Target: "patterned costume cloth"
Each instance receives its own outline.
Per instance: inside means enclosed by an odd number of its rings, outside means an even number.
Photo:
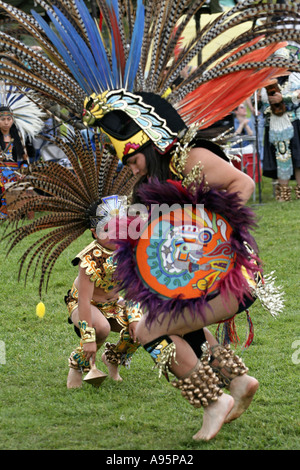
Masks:
[[[7,204],[5,192],[9,185],[17,180],[17,171],[20,166],[25,163],[23,159],[27,151],[26,142],[36,136],[43,129],[43,119],[44,115],[40,108],[26,94],[36,99],[31,91],[27,89],[20,90],[18,87],[8,85],[5,81],[0,81],[0,117],[8,116],[12,119],[9,133],[5,132],[6,136],[10,138],[10,142],[4,141],[4,135],[1,128],[0,133],[0,219],[7,217]]]
[[[18,168],[17,162],[9,161],[8,163],[7,161],[3,162],[1,160],[0,167],[0,218],[4,218],[7,217],[7,204],[5,194],[5,188],[7,184],[12,183],[16,181],[16,176],[15,172]]]
[[[34,11],[30,17],[0,0],[0,8],[24,26],[42,47],[47,57],[34,53],[13,38],[5,37],[0,50],[14,52],[13,62],[8,55],[2,61],[0,77],[11,77],[20,85],[27,84],[28,79],[21,66],[25,58],[31,67],[29,80],[42,95],[53,97],[57,103],[67,108],[90,128],[100,128],[109,138],[114,148],[114,153],[125,165],[128,158],[149,147],[161,156],[161,162],[165,164],[167,155],[172,158],[166,162],[173,178],[171,183],[164,178],[139,186],[139,198],[146,207],[160,203],[205,206],[204,224],[189,224],[203,243],[203,252],[213,244],[214,258],[207,251],[202,257],[199,249],[193,250],[194,240],[183,225],[176,233],[170,225],[166,229],[172,236],[173,260],[169,263],[166,238],[150,245],[151,239],[122,240],[118,252],[116,273],[127,302],[138,302],[145,311],[150,324],[159,321],[167,314],[175,322],[180,315],[203,315],[209,295],[218,291],[225,300],[230,292],[240,301],[249,291],[249,284],[243,273],[243,267],[252,280],[257,268],[245,245],[255,247],[255,241],[248,231],[253,228],[252,212],[241,207],[237,195],[206,188],[202,180],[202,166],[201,162],[182,180],[192,142],[198,132],[207,128],[225,116],[257,89],[267,86],[270,80],[290,70],[299,71],[299,66],[286,59],[274,59],[273,55],[285,40],[299,41],[299,0],[282,6],[269,0],[262,2],[251,0],[241,2],[197,32],[187,46],[182,44],[185,27],[201,8],[203,1],[171,2],[167,0],[159,2],[121,2],[100,0],[101,26],[90,14],[84,0],[69,1],[67,6],[60,0],[54,3],[38,1],[46,10],[49,23]],[[78,180],[89,195],[94,187],[93,197],[87,199],[83,191],[78,203],[77,186],[68,174],[68,197],[72,195],[67,212],[68,222],[62,209],[65,204],[65,188],[57,187],[57,212],[50,220],[53,227],[58,227],[39,249],[44,255],[42,269],[41,288],[47,273],[48,279],[57,256],[88,227],[90,209],[86,201],[95,201],[108,194],[121,195],[125,184],[106,188],[114,179],[117,167],[111,166],[104,179],[101,169],[107,169],[106,161],[94,167],[91,155],[88,164],[78,169],[77,158],[85,162],[79,145],[72,164]],[[206,406],[219,398],[218,379],[209,365],[201,361],[189,373],[178,381],[178,387],[194,406]],[[165,373],[174,357],[175,344],[163,335],[144,347],[156,359],[163,350],[159,364]],[[105,276],[95,261],[85,256],[83,263],[93,282],[106,283]],[[224,41],[224,34],[239,25],[241,32],[228,42]],[[171,290],[166,283],[177,276],[181,283],[181,291]],[[274,22],[277,17],[289,18],[288,27],[276,28]],[[265,297],[266,289],[259,282],[251,296]],[[153,231],[161,225],[165,227],[165,220],[156,219],[146,227]],[[215,41],[222,45],[216,49],[206,56],[202,52]],[[24,231],[19,235],[10,234],[15,246],[28,233]],[[199,64],[185,76],[185,70],[194,58]],[[58,245],[49,261],[46,246],[53,247],[55,241]],[[37,186],[43,176],[39,168]],[[203,394],[198,387],[198,381],[204,385]],[[46,227],[42,219],[38,228]],[[159,260],[161,269],[155,270]]]
[[[141,317],[141,312],[138,305],[131,302],[124,302],[121,296],[105,302],[99,302],[92,300],[91,304],[97,307],[106,319],[114,319],[122,328],[118,344],[106,343],[106,359],[111,362],[129,367],[132,356],[141,344],[134,343],[130,337],[128,328],[130,323],[135,321],[139,321]],[[114,251],[109,250],[101,246],[97,241],[94,241],[78,254],[72,262],[73,265],[78,265],[85,270],[86,274],[90,277],[90,281],[94,283],[96,287],[103,289],[107,294],[117,287],[117,282],[113,280],[113,276],[116,266],[113,260]],[[69,323],[73,323],[71,317],[73,312],[78,306],[78,290],[74,282],[72,287],[65,298],[69,314]],[[86,363],[81,346],[73,352],[69,361],[70,367],[76,368],[81,367],[85,370],[89,370],[89,363]],[[80,338],[80,330],[74,325],[75,331]]]

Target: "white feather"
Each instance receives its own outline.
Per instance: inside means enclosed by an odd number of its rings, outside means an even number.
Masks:
[[[24,143],[27,137],[31,139],[35,136],[40,133],[44,126],[44,119],[46,115],[36,103],[37,98],[33,91],[24,88],[20,89],[18,87],[5,84],[5,82],[0,82],[0,106],[7,106],[11,111],[16,125],[17,126]]]

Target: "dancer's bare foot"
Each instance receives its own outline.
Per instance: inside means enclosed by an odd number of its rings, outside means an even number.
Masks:
[[[67,379],[67,388],[69,389],[76,388],[80,388],[82,385],[82,372],[79,370],[78,370],[71,368],[70,367]]]
[[[234,401],[232,397],[224,393],[219,397],[217,401],[212,403],[208,406],[204,408],[203,421],[202,427],[193,437],[194,440],[203,440],[208,441],[215,437],[220,430],[224,422],[226,417],[234,405]]]
[[[258,381],[254,378],[250,376],[246,375],[241,375],[232,380],[229,388],[230,394],[234,399],[234,406],[225,419],[225,424],[233,420],[238,418],[249,406],[259,386]]]
[[[101,357],[103,363],[107,366],[109,375],[113,380],[121,382],[123,380],[119,374],[118,367],[118,366],[107,361],[105,353],[103,353]]]

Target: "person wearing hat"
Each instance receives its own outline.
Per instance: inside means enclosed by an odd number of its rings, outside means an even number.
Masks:
[[[42,117],[43,113],[36,104],[31,102],[29,98],[16,87],[8,85],[4,82],[0,82],[0,87],[0,181],[0,185],[2,196],[0,200],[1,207],[0,212],[0,217],[7,218],[7,207],[5,191],[9,183],[14,183],[18,177],[17,170],[21,166],[29,161],[26,145],[27,141],[39,133],[43,125]]]
[[[69,358],[69,370],[67,382],[67,388],[81,388],[83,372],[90,371],[90,365],[95,363],[96,353],[104,343],[111,330],[120,334],[117,344],[105,342],[105,349],[102,355],[102,360],[108,369],[109,375],[114,381],[122,381],[119,371],[119,365],[129,368],[133,355],[140,346],[136,339],[135,331],[137,324],[141,317],[141,313],[138,305],[129,302],[125,303],[118,290],[118,286],[113,277],[116,266],[113,260],[115,245],[108,239],[101,236],[101,230],[104,226],[96,215],[103,207],[108,206],[109,202],[118,200],[118,196],[112,196],[96,202],[90,210],[91,216],[91,232],[94,240],[78,253],[71,263],[78,268],[78,274],[65,298],[65,302],[69,313],[68,322],[74,326],[75,333],[81,338],[80,345],[71,354]]]
[[[0,141],[2,158],[6,160],[21,161],[27,159],[27,154],[26,150],[22,144],[20,139],[19,134],[13,119],[13,114],[9,108],[4,106],[0,106]]]
[[[222,346],[217,353],[204,350],[201,359],[185,338],[206,326],[228,318],[251,305],[262,286],[260,261],[256,253],[256,244],[249,231],[254,226],[253,213],[245,206],[255,188],[253,180],[230,165],[223,151],[217,145],[197,137],[198,124],[204,129],[225,116],[257,89],[262,87],[286,65],[278,61],[275,66],[270,56],[292,32],[282,29],[280,37],[275,35],[272,19],[276,14],[292,17],[296,26],[300,21],[298,9],[288,5],[280,8],[274,3],[240,2],[210,25],[206,26],[185,46],[181,40],[188,22],[199,10],[199,2],[145,2],[138,0],[133,8],[132,3],[101,2],[101,35],[83,0],[77,0],[76,7],[65,10],[63,2],[59,0],[53,8],[47,5],[47,13],[53,27],[33,11],[36,28],[29,29],[51,57],[57,53],[55,62],[64,66],[52,66],[49,60],[13,42],[11,47],[18,61],[28,59],[36,89],[46,96],[50,95],[77,115],[81,112],[84,98],[83,120],[88,127],[101,128],[110,138],[125,168],[130,167],[140,180],[133,188],[133,201],[142,203],[147,210],[153,204],[165,203],[170,207],[174,201],[180,206],[173,219],[149,218],[141,228],[152,236],[118,241],[116,278],[121,281],[125,300],[139,302],[144,314],[137,326],[137,337],[164,376],[171,371],[176,377],[174,384],[194,407],[204,406],[203,425],[193,438],[209,440],[218,433],[224,422],[238,416],[248,407],[256,388],[245,382],[247,367]],[[238,383],[234,397],[223,393],[220,377],[228,374],[232,385]],[[19,84],[25,82],[19,68],[10,63],[0,71],[1,76],[13,72]],[[201,55],[201,63],[177,84],[176,80],[193,59]],[[223,32],[230,32],[237,23],[242,31],[228,43],[224,43]],[[201,52],[217,39],[222,45],[203,58]],[[189,223],[174,226],[177,214],[186,216]],[[30,26],[32,17],[24,18],[14,10],[14,17]],[[159,236],[161,227],[168,232],[168,237]],[[4,2],[0,2],[2,8],[11,15],[10,10]],[[205,208],[197,212],[199,205]],[[216,359],[219,365],[212,367]]]
[[[133,201],[147,205],[146,194],[150,194],[149,199],[155,201],[155,197],[160,192],[159,202],[162,197],[167,204],[170,200],[168,190],[175,192],[179,202],[181,193],[189,193],[193,184],[199,189],[198,200],[211,192],[221,205],[223,211],[236,211],[245,226],[250,223],[245,205],[254,190],[254,183],[251,178],[231,165],[221,148],[214,143],[197,138],[195,133],[189,136],[189,131],[176,110],[163,98],[152,93],[143,92],[134,94],[121,91],[119,95],[120,104],[124,101],[131,104],[137,115],[137,119],[131,119],[129,111],[112,110],[98,120],[97,115],[97,102],[86,101],[84,116],[89,123],[94,120],[109,137],[122,163],[131,168],[132,172],[140,178],[133,191],[134,195]],[[138,324],[136,332],[139,341],[150,354],[161,371],[167,376],[170,371],[177,377],[176,387],[180,388],[183,394],[187,382],[191,393],[186,397],[195,407],[204,406],[203,426],[193,438],[197,440],[210,440],[218,433],[224,422],[234,419],[247,409],[258,387],[257,379],[246,375],[247,369],[240,359],[229,354],[227,349],[219,345],[218,364],[225,367],[230,378],[229,383],[238,384],[234,392],[235,398],[221,391],[219,373],[221,368],[217,366],[217,375],[211,365],[216,356],[212,353],[209,361],[203,353],[201,361],[195,351],[195,340],[204,327],[231,317],[248,307],[254,302],[255,297],[251,295],[247,277],[240,273],[242,296],[233,294],[229,289],[224,297],[215,289],[213,294],[199,291],[199,299],[202,295],[203,303],[194,305],[198,310],[191,321],[189,314],[188,300],[185,308],[175,318],[172,312],[172,305],[167,312],[165,304],[160,311],[161,300],[151,308],[152,288],[146,289],[145,296],[148,300],[144,302],[145,312]],[[125,291],[130,297],[134,289],[138,298],[139,285],[136,278],[131,277],[130,264],[125,254],[122,265],[122,253],[118,261],[117,275],[122,278]],[[256,269],[252,262],[247,262],[245,251],[243,260],[250,272],[251,282]],[[209,384],[205,393],[198,392],[197,382],[200,376],[204,384]],[[178,312],[182,305],[178,299],[176,308]],[[147,284],[148,280],[145,276],[142,283]],[[143,128],[140,122],[146,123]]]

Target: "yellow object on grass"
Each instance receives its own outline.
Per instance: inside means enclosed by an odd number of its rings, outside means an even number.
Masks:
[[[36,314],[39,318],[43,318],[45,314],[45,306],[43,302],[39,302],[36,307]]]

